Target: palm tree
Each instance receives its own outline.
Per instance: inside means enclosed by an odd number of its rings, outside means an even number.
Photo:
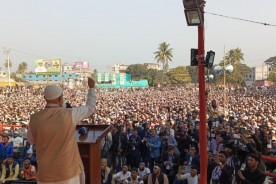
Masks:
[[[25,74],[26,71],[28,66],[26,62],[23,62],[19,64],[17,72],[21,74]]]
[[[250,71],[250,68],[241,62],[244,60],[243,55],[244,55],[239,47],[235,49],[232,49],[227,52],[225,60],[225,65],[230,64],[234,67],[234,69],[232,73],[225,73],[226,76],[225,76],[227,83],[232,83],[241,84],[245,79],[244,77],[245,73]],[[223,59],[220,63],[221,66],[224,66],[224,61]],[[219,81],[223,79],[221,78],[217,80]]]
[[[163,72],[167,72],[169,68],[169,66],[168,62],[171,61],[172,61],[172,56],[173,58],[172,51],[173,49],[168,47],[171,45],[165,42],[164,42],[160,44],[159,45],[158,51],[154,52],[155,56],[155,60],[156,59],[158,64],[161,63],[162,63],[163,67]]]
[[[244,55],[241,50],[240,48],[235,48],[237,49],[232,49],[229,51],[228,52],[226,56],[226,64],[230,64],[234,66],[234,67],[242,63],[240,62],[244,60],[243,55]]]

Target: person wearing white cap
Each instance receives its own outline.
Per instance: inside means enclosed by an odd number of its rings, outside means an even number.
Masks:
[[[11,137],[11,141],[13,144],[13,148],[16,149],[20,147],[21,146],[23,146],[23,140],[20,136],[19,138],[19,134],[18,131],[15,131],[12,138]]]
[[[147,179],[150,173],[151,173],[149,168],[145,166],[145,163],[144,162],[140,162],[138,170],[138,174],[145,182],[145,179]]]
[[[32,115],[30,119],[29,128],[27,133],[28,143],[36,145],[36,152],[38,167],[39,169],[37,175],[38,184],[84,184],[85,182],[84,167],[79,152],[76,140],[76,125],[82,120],[96,111],[95,81],[88,77],[88,85],[89,87],[86,104],[82,106],[74,108],[63,108],[64,101],[61,87],[57,85],[50,85],[45,88],[44,97],[47,103],[44,109]],[[73,165],[71,161],[75,161]]]
[[[37,63],[37,67],[35,69],[35,73],[43,72],[47,72],[47,70],[45,66],[44,65],[43,60],[39,60]]]

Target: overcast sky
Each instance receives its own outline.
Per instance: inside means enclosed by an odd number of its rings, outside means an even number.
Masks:
[[[190,48],[197,48],[197,27],[187,27],[182,0],[141,0],[137,1],[131,0],[62,0],[10,0],[1,2],[0,11],[0,21],[1,25],[0,34],[0,67],[2,67],[6,57],[3,52],[3,47],[11,49],[10,57],[13,64],[13,71],[17,69],[19,63],[23,61],[29,63],[28,71],[34,70],[34,60],[41,58],[49,59],[54,58],[60,58],[63,63],[72,63],[76,61],[88,61],[92,70],[96,68],[100,71],[108,71],[110,66],[116,63],[127,64],[155,62],[153,53],[157,50],[159,43],[166,41],[173,49],[173,60],[169,67],[186,66],[190,64]],[[205,51],[212,50],[216,52],[215,63],[219,62],[223,56],[224,44],[227,51],[239,47],[244,54],[245,63],[250,66],[260,65],[267,59],[276,55],[276,27],[257,24],[225,18],[208,14],[205,14]],[[258,0],[207,0],[205,11],[259,22],[264,22],[276,25],[276,0],[268,0],[262,1]]]

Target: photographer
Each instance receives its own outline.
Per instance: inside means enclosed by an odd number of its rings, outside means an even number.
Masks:
[[[234,168],[227,164],[228,155],[226,151],[220,151],[218,155],[218,159],[215,160],[215,161],[217,164],[217,166],[213,169],[211,179],[211,184],[231,184],[232,182],[232,178],[234,170]]]
[[[179,167],[180,161],[179,154],[174,153],[174,148],[172,146],[168,146],[168,147],[167,151],[163,154],[161,158],[161,162],[163,166],[166,175],[167,175],[170,182],[171,183],[173,183],[174,178],[177,173],[178,165]]]
[[[142,141],[141,146],[141,157],[144,162],[145,160],[145,164],[147,164],[150,158],[149,157],[149,150],[147,148],[146,144],[149,137],[151,136],[150,123],[147,123],[147,122],[143,124],[142,128],[139,132],[138,134],[141,138]]]
[[[161,141],[161,146],[162,150],[161,155],[163,155],[166,151],[167,150],[169,145],[173,147],[174,148],[174,152],[178,154],[180,154],[179,149],[178,151],[177,145],[178,145],[174,137],[170,134],[166,134],[166,132],[162,132],[160,133]]]
[[[132,137],[131,135],[128,142],[128,156],[127,156],[129,159],[131,167],[136,167],[137,169],[141,160],[141,152],[140,147],[142,140],[141,142],[141,138],[138,134],[138,129],[134,129]]]
[[[187,129],[187,125],[185,124],[181,125],[183,126],[180,125],[175,132],[175,138],[178,144],[178,146],[177,146],[180,152],[180,156],[181,162],[184,162],[184,159],[186,155],[187,154],[189,149],[189,145],[190,145],[192,140],[191,139],[188,135],[187,132],[187,130],[185,130],[185,126]]]
[[[264,173],[258,169],[259,162],[261,161],[260,157],[261,156],[255,153],[252,153],[248,155],[247,161],[247,165],[248,167],[243,170],[243,168],[237,172],[237,179],[238,179],[237,183],[240,184],[263,184],[264,182],[266,177]]]
[[[187,166],[196,165],[199,169],[200,167],[200,157],[198,153],[197,155],[197,149],[195,145],[190,145],[188,154],[186,156],[184,161],[184,165]]]
[[[115,132],[113,132],[112,139],[113,143],[112,144],[112,148],[111,146],[112,153],[114,160],[114,168],[116,172],[120,171],[123,163],[125,162],[125,156],[127,151],[128,143],[127,136],[123,131],[123,126],[120,124],[118,124],[117,131]]]
[[[211,149],[212,153],[218,153],[220,150],[221,152],[221,150],[223,146],[223,139],[221,135],[222,134],[217,134],[216,137],[216,139],[213,139],[211,143]]]

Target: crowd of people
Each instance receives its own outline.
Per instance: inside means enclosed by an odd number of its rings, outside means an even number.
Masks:
[[[80,124],[113,124],[113,130],[102,140],[101,147],[102,158],[101,162],[102,184],[114,183],[118,184],[122,183],[175,184],[196,184],[200,182],[199,127],[199,108],[198,89],[193,87],[162,87],[158,88],[136,89],[97,89],[97,112],[83,120]],[[276,87],[267,88],[245,87],[230,87],[224,90],[215,86],[206,93],[207,103],[207,117],[206,128],[208,132],[207,142],[208,146],[208,183],[214,184],[247,183],[261,184],[265,183],[274,183],[273,179],[265,176],[265,172],[273,172],[276,168],[276,163],[266,161],[261,159],[261,154],[276,158]],[[44,88],[19,87],[17,88],[0,90],[0,123],[19,125],[23,128],[12,128],[8,130],[3,130],[1,138],[0,155],[2,163],[1,180],[5,180],[22,178],[35,180],[36,167],[35,146],[26,142],[27,127],[31,115],[45,107],[43,92]],[[68,107],[75,107],[85,104],[86,89],[63,89],[63,95]],[[10,171],[8,175],[5,170]]]

